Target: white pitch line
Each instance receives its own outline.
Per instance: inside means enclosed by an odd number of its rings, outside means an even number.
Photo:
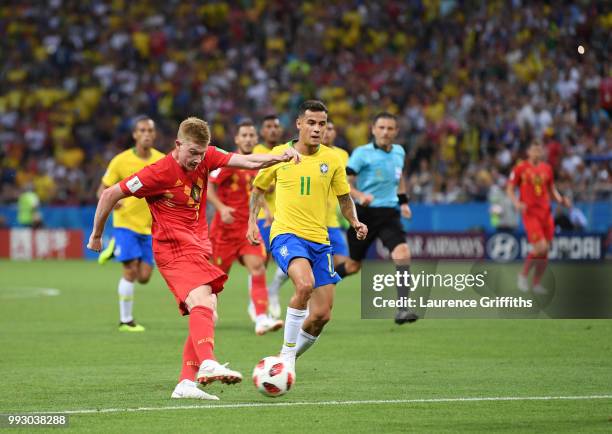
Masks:
[[[56,411],[40,411],[27,414],[91,414],[114,413],[160,411],[194,409],[217,409],[240,408],[279,407],[306,406],[340,406],[363,405],[398,404],[429,403],[472,402],[497,401],[539,401],[562,400],[585,400],[612,399],[612,395],[587,395],[585,396],[550,396],[504,397],[472,397],[405,399],[387,400],[370,400],[324,401],[318,402],[314,401],[292,402],[257,403],[214,404],[156,407],[89,409]]]

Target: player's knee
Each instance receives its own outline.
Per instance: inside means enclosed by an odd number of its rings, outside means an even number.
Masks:
[[[308,300],[312,293],[314,287],[314,283],[312,279],[307,278],[298,279],[295,283],[296,291],[296,295],[301,299]]]
[[[123,278],[131,282],[138,280],[138,270],[136,267],[132,266],[126,265],[123,270]]]
[[[152,274],[147,274],[149,275],[140,275],[138,278],[138,282],[141,284],[146,284],[149,282],[151,275]]]
[[[123,278],[130,281],[130,282],[134,282],[138,280],[138,262],[136,261],[131,261],[127,262],[123,262]]]
[[[138,267],[138,279],[139,283],[144,284],[148,283],[150,281],[152,274],[153,270],[152,266],[145,262],[139,262]]]
[[[266,269],[264,264],[263,262],[260,264],[258,264],[250,268],[250,274],[257,276],[265,275],[266,273]]]
[[[548,245],[546,241],[542,240],[536,243],[535,244],[533,250],[535,256],[540,257],[546,257],[548,253]]]
[[[406,243],[402,243],[395,247],[391,253],[391,256],[392,260],[396,261],[400,261],[408,263],[411,259],[410,251],[408,246]]]
[[[207,307],[214,310],[216,306],[216,296],[210,292],[210,290],[207,291],[205,287],[200,287],[191,291],[187,297],[185,301],[190,310],[194,308],[194,307],[199,306]]]

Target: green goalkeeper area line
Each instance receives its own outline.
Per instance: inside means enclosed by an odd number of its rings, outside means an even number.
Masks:
[[[568,400],[589,400],[612,399],[612,394],[604,395],[566,396],[536,396],[514,397],[473,397],[439,398],[406,399],[390,400],[365,400],[331,401],[288,402],[254,403],[216,404],[154,407],[123,408],[59,410],[30,413],[33,414],[97,414],[108,413],[143,412],[200,409],[220,409],[243,408],[278,407],[309,406],[345,406],[399,404],[447,403],[470,402],[497,401],[545,401]]]

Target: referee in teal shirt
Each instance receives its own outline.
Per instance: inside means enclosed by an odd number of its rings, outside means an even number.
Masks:
[[[342,277],[358,272],[369,247],[376,238],[380,239],[385,247],[391,252],[391,256],[399,272],[409,271],[410,259],[410,252],[399,216],[410,218],[411,214],[403,175],[405,152],[402,146],[393,143],[398,133],[398,123],[395,115],[384,112],[375,116],[372,128],[373,142],[356,148],[351,155],[347,165],[348,180],[351,186],[351,195],[355,199],[358,218],[368,226],[368,236],[363,240],[358,240],[355,232],[351,227],[347,233],[350,254],[347,261],[337,266],[335,271]],[[398,309],[395,321],[398,324],[417,321],[418,316],[407,308]],[[399,286],[397,298],[409,296],[409,286]]]

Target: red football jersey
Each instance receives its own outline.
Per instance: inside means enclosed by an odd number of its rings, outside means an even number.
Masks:
[[[258,172],[257,170],[252,170],[223,167],[216,170],[210,174],[210,182],[218,185],[217,194],[221,202],[227,206],[232,207],[235,211],[231,213],[235,221],[230,224],[223,223],[220,216],[219,212],[216,212],[211,223],[211,237],[220,236],[224,238],[235,238],[244,239],[246,235],[246,230],[248,226],[249,210],[249,200],[252,188],[252,182]]]
[[[553,184],[553,172],[551,166],[547,163],[541,162],[536,165],[531,164],[529,161],[522,161],[515,166],[511,173],[509,181],[512,185],[519,187],[520,193],[520,200],[527,205],[526,213],[541,212],[550,212],[550,205],[549,190]]]
[[[221,151],[210,145],[202,161],[194,171],[184,171],[171,154],[120,182],[121,189],[126,194],[141,198],[146,198],[152,217],[153,252],[158,265],[162,265],[186,254],[201,254],[209,257],[210,243],[208,239],[208,228],[206,218],[206,195],[209,172],[227,164],[232,154]]]

